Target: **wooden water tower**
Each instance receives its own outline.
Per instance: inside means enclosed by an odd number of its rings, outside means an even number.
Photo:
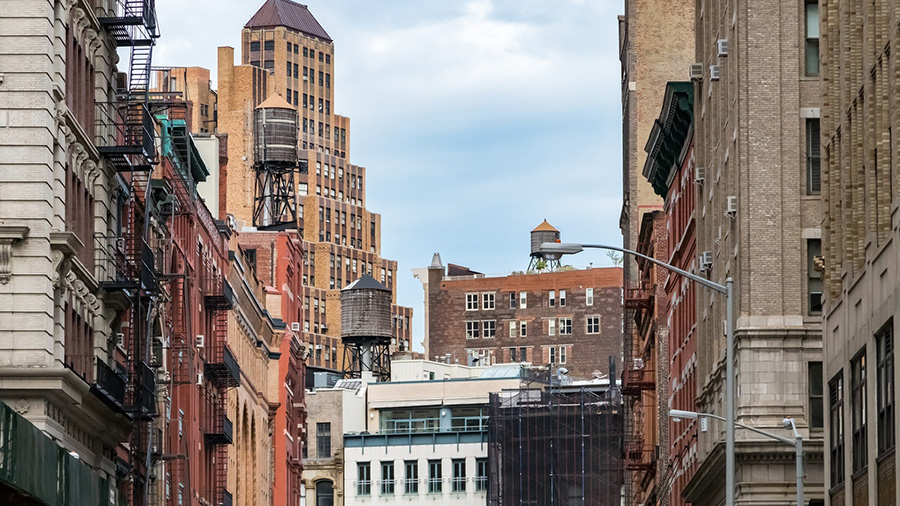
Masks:
[[[254,145],[254,167],[256,175],[253,216],[253,225],[261,229],[280,230],[296,227],[298,220],[296,198],[294,187],[294,174],[298,167],[298,111],[279,96],[273,95],[258,106],[254,111],[253,129]]]
[[[393,335],[391,321],[391,309],[392,295],[389,289],[368,275],[365,275],[341,290],[341,336],[344,347],[344,365],[343,372],[346,378],[360,378],[364,372],[371,372],[378,382],[390,381],[390,345]]]
[[[559,267],[560,263],[559,259],[553,260],[545,259],[540,249],[542,243],[549,242],[559,242],[560,236],[560,232],[545,220],[541,224],[531,231],[531,245],[530,262],[528,268],[529,271],[537,268],[538,261],[543,260],[547,269],[555,269]]]

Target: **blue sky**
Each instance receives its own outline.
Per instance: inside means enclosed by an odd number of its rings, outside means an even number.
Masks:
[[[529,231],[545,218],[561,230],[563,241],[621,243],[618,221],[621,203],[621,109],[616,16],[624,10],[620,0],[308,0],[309,8],[335,41],[335,112],[351,117],[351,162],[368,168],[367,208],[382,215],[383,256],[398,260],[398,302],[413,307],[415,349],[421,349],[423,291],[409,269],[428,265],[435,251],[445,260],[487,273],[499,274],[528,267]],[[200,65],[215,71],[217,46],[239,47],[241,27],[261,5],[263,0],[156,0],[162,36],[154,55],[155,66]],[[576,267],[611,264],[601,252],[588,252],[569,260]]]

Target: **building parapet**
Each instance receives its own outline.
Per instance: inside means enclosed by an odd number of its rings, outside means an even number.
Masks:
[[[344,448],[360,448],[394,446],[430,445],[447,444],[486,444],[488,440],[487,429],[485,425],[482,429],[436,431],[426,432],[382,433],[367,434],[363,433],[344,433]]]

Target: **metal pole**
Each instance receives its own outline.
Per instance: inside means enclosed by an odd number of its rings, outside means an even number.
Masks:
[[[795,446],[796,448],[796,478],[797,500],[797,506],[804,506],[804,492],[803,488],[804,468],[803,441],[801,436],[797,433]]]
[[[734,370],[733,301],[733,280],[730,276],[726,281],[726,491],[726,506],[735,506],[735,432],[734,393]]]

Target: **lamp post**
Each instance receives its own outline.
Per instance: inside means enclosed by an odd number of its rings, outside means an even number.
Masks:
[[[803,444],[802,436],[798,431],[794,419],[790,418],[785,418],[782,423],[786,429],[789,428],[793,430],[794,440],[753,427],[736,422],[735,426],[745,429],[790,445],[794,446],[796,451],[796,496],[797,506],[804,506],[803,474],[804,476],[804,467]],[[701,417],[714,419],[725,421],[725,418],[712,414],[680,410],[669,410],[669,417],[676,421],[680,419],[696,419]]]
[[[726,470],[725,506],[734,506],[735,480],[735,460],[734,431],[735,427],[734,408],[734,373],[733,298],[733,279],[728,276],[724,286],[678,268],[674,266],[638,252],[614,246],[591,244],[563,243],[548,242],[541,244],[540,251],[547,260],[559,260],[563,254],[576,254],[587,248],[616,251],[637,257],[674,272],[724,295],[726,299],[726,414]]]

